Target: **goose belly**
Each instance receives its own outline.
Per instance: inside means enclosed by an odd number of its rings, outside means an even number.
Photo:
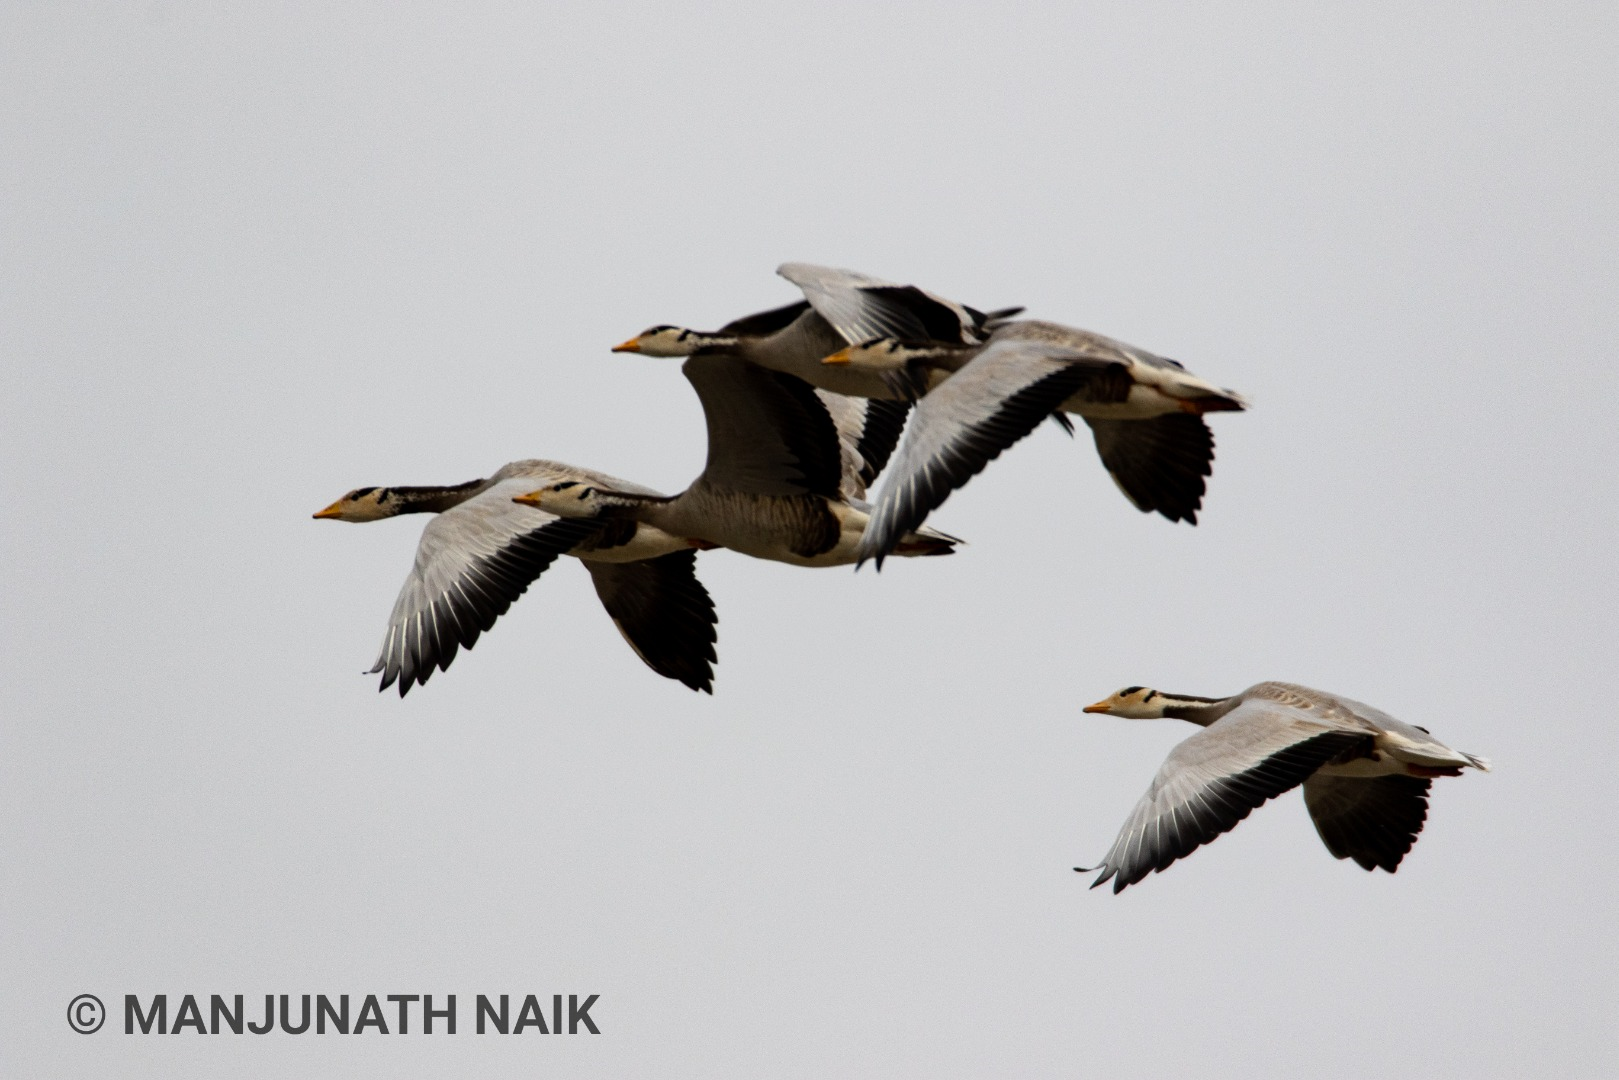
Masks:
[[[895,392],[881,373],[862,370],[852,365],[824,365],[817,359],[811,364],[801,365],[799,369],[788,372],[796,375],[820,389],[846,396],[893,400],[901,399],[901,395]]]
[[[664,530],[734,550],[753,557],[808,567],[844,565],[855,561],[853,551],[864,525],[865,515],[820,496],[759,496],[740,493],[709,491],[696,498],[683,498],[666,521],[659,522]],[[858,522],[852,534],[844,514],[858,514]]]
[[[1317,770],[1317,774],[1345,778],[1364,778],[1369,779],[1389,775],[1404,774],[1406,770],[1404,763],[1396,760],[1392,755],[1381,749],[1374,749],[1372,756],[1324,766]]]
[[[1184,402],[1165,393],[1157,387],[1139,384],[1131,385],[1127,399],[1121,402],[1097,402],[1088,400],[1077,394],[1064,401],[1060,408],[1064,412],[1089,418],[1126,420],[1149,419],[1171,413],[1184,411]]]
[[[638,523],[635,534],[628,542],[617,546],[586,551],[576,550],[570,553],[588,561],[611,563],[637,562],[692,548],[691,541],[683,537],[674,535],[654,526]]]
[[[1471,763],[1440,744],[1409,739],[1396,732],[1384,731],[1375,736],[1369,756],[1323,766],[1318,772],[1325,775],[1353,778],[1372,778],[1390,775],[1432,776],[1440,772],[1448,774]]]
[[[1186,372],[1137,364],[1131,370],[1133,381],[1124,402],[1098,402],[1086,400],[1083,394],[1076,394],[1065,401],[1061,407],[1064,412],[1097,419],[1147,419],[1175,412],[1200,412],[1204,410],[1191,404],[1199,399],[1229,398],[1228,392]]]

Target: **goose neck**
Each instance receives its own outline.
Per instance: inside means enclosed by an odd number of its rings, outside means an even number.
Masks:
[[[1240,701],[1240,697],[1210,698],[1185,695],[1163,695],[1165,700],[1162,706],[1162,715],[1168,718],[1178,719],[1207,727],[1234,709]]]
[[[414,486],[393,487],[389,490],[398,507],[395,513],[441,513],[471,498],[487,487],[488,480],[479,479],[456,485]]]

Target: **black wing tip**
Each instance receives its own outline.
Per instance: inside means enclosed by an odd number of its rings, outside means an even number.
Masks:
[[[1089,889],[1093,890],[1104,885],[1111,880],[1115,883],[1113,890],[1115,895],[1130,883],[1121,876],[1117,876],[1119,872],[1117,867],[1109,867],[1105,863],[1095,867],[1073,867],[1074,872],[1084,874],[1102,871],[1099,877],[1090,884]]]
[[[672,680],[678,682],[694,692],[706,693],[712,696],[713,692],[713,674],[712,669],[705,666],[700,673],[685,673],[653,669],[656,673]]]

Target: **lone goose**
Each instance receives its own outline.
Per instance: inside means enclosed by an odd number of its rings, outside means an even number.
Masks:
[[[316,518],[365,523],[406,513],[436,513],[423,531],[412,571],[398,595],[373,673],[382,672],[381,691],[397,681],[400,696],[450,665],[460,647],[469,649],[560,554],[571,554],[585,563],[602,604],[632,649],[652,670],[696,690],[712,693],[716,614],[710,596],[693,573],[696,553],[692,542],[645,525],[567,520],[512,503],[512,498],[546,482],[568,480],[619,487],[651,496],[651,490],[596,472],[542,459],[508,463],[488,478],[453,486],[358,488],[312,516]]]
[[[701,352],[687,359],[682,370],[700,397],[709,436],[705,470],[679,496],[661,496],[619,484],[566,478],[536,487],[516,500],[566,519],[634,521],[711,546],[727,547],[755,557],[814,567],[850,564],[868,517],[865,504],[844,488],[839,435],[821,396],[810,386],[794,376],[760,367],[730,352]],[[926,530],[901,535],[894,550],[901,555],[948,555],[958,541],[942,533]]]
[[[1075,869],[1080,872],[1102,871],[1092,888],[1114,879],[1115,894],[1233,828],[1258,805],[1302,783],[1306,805],[1326,847],[1337,859],[1351,858],[1368,872],[1378,867],[1392,874],[1413,845],[1426,819],[1428,789],[1433,777],[1459,775],[1465,766],[1489,771],[1487,760],[1446,747],[1422,728],[1402,722],[1370,706],[1336,695],[1288,683],[1263,682],[1227,699],[1171,695],[1140,686],[1130,686],[1083,710],[1134,719],[1177,718],[1205,728],[1179,744],[1170,754],[1099,867]]]
[[[1091,428],[1100,457],[1120,489],[1138,509],[1195,524],[1213,457],[1213,438],[1201,414],[1246,409],[1243,398],[1193,375],[1177,362],[1094,333],[1046,322],[1028,320],[1000,324],[982,345],[911,343],[892,338],[876,339],[839,350],[823,359],[824,366],[853,368],[887,380],[891,388],[921,398],[897,461],[877,500],[874,525],[862,543],[860,558],[882,559],[893,536],[917,526],[954,491],[1049,415],[1072,432],[1064,414],[1080,415]]]

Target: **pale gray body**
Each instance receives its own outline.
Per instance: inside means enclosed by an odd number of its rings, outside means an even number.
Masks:
[[[1158,714],[1191,721],[1205,728],[1175,746],[1100,865],[1096,886],[1114,878],[1115,893],[1166,867],[1231,828],[1266,800],[1302,783],[1308,809],[1326,846],[1337,858],[1352,858],[1366,869],[1380,868],[1393,872],[1414,843],[1426,816],[1426,798],[1431,777],[1459,774],[1462,768],[1489,769],[1485,759],[1451,749],[1424,730],[1352,699],[1293,684],[1266,681],[1227,699],[1188,699],[1131,688],[1166,700]]]

